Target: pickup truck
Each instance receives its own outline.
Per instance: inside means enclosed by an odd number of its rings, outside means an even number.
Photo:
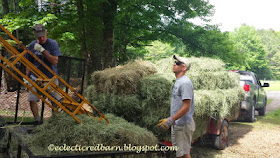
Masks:
[[[262,85],[257,76],[255,73],[248,71],[242,71],[238,70],[234,72],[236,72],[240,74],[240,86],[244,88],[245,94],[245,100],[241,102],[240,111],[241,109],[240,117],[244,118],[246,122],[247,121],[250,122],[254,122],[255,120],[255,110],[257,110],[260,116],[264,116],[265,114],[267,101],[267,97],[263,87],[269,87],[269,83],[265,83]]]

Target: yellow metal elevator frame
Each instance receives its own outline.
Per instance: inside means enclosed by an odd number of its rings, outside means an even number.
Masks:
[[[40,59],[34,54],[16,38],[0,24],[0,31],[5,33],[13,40],[14,40],[23,51],[20,52],[6,41],[1,35],[0,38],[0,43],[5,50],[10,53],[11,57],[7,60],[4,56],[0,55],[0,59],[4,62],[4,64],[0,63],[0,66],[11,75],[25,87],[32,92],[46,104],[51,107],[54,111],[58,112],[59,107],[60,108],[75,119],[77,122],[81,123],[81,120],[76,117],[77,114],[86,114],[98,119],[100,121],[104,119],[108,125],[109,122],[108,119],[94,106],[88,101],[71,86],[54,72]],[[50,72],[52,73],[53,77],[49,78],[29,61],[29,60],[25,58],[25,54],[29,54]],[[32,72],[38,77],[36,81],[31,80],[30,78],[23,73],[15,66],[18,62],[22,64]],[[57,79],[72,91],[79,97],[75,99],[68,95],[64,90],[53,82]],[[54,91],[62,98],[61,102],[55,99],[50,93]],[[99,115],[99,119],[94,114],[83,107],[85,105],[89,106]],[[55,108],[51,103],[46,100],[47,98],[57,105]],[[27,80],[31,85],[24,83],[23,79]],[[34,86],[37,90],[37,92],[33,90]]]

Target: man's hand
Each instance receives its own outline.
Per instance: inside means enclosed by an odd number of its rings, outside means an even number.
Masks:
[[[159,127],[164,131],[168,130],[171,126],[171,125],[175,124],[175,120],[171,119],[173,118],[171,117],[163,119],[162,119],[159,121],[160,123],[156,125]]]
[[[32,84],[30,83],[24,78],[23,79],[24,83],[28,85],[29,86]]]
[[[35,42],[34,49],[35,50],[41,53],[45,50],[40,44],[36,43]]]

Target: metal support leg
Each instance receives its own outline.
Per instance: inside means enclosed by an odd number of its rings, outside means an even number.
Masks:
[[[8,152],[10,148],[11,138],[11,133],[9,132],[7,146],[7,152]]]
[[[20,144],[18,144],[17,158],[21,158],[21,154],[22,148]]]

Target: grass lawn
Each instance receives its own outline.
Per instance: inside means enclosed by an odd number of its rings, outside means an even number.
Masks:
[[[256,125],[257,127],[259,123],[260,126],[271,126],[277,128],[279,128],[280,122],[280,109],[278,109],[278,110],[267,113],[265,116],[257,116],[258,121],[254,123],[256,123]]]
[[[34,120],[33,116],[32,118],[30,117],[17,117],[17,122],[33,122]],[[14,117],[8,117],[4,118],[6,122],[13,122],[14,121]]]
[[[272,99],[267,99],[267,105],[269,105],[272,101]]]
[[[266,82],[270,84],[270,87],[264,87],[264,90],[267,91],[280,91],[280,81],[265,81]],[[264,81],[261,81],[262,85],[264,82]]]

